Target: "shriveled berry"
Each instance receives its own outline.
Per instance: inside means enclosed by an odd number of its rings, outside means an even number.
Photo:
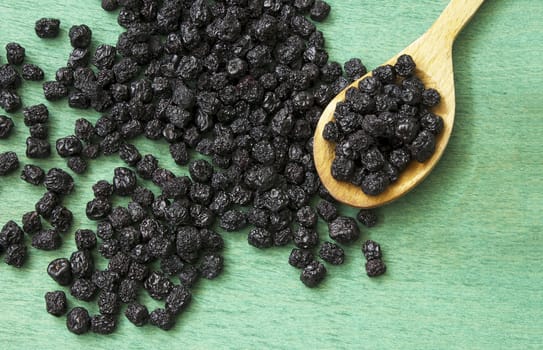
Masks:
[[[360,233],[359,229],[356,223],[352,218],[344,216],[339,216],[328,224],[329,234],[330,238],[340,243],[346,244],[354,241],[359,238]]]
[[[207,254],[203,256],[201,260],[199,269],[202,277],[209,279],[213,279],[219,276],[223,269],[224,261],[222,256],[214,253],[210,254]]]
[[[343,263],[345,258],[345,254],[343,249],[336,244],[328,242],[324,242],[321,246],[319,250],[319,257],[325,261],[333,265],[339,265]]]
[[[273,233],[267,230],[268,229],[256,227],[249,232],[248,239],[248,243],[253,246],[260,249],[272,247],[274,242],[273,241]]]
[[[146,306],[135,302],[129,304],[125,312],[125,315],[128,320],[136,326],[139,327],[143,326],[148,323],[149,317],[149,313]]]
[[[314,254],[310,250],[294,248],[291,252],[288,260],[290,265],[297,268],[304,268],[308,265],[315,260]]]
[[[107,315],[98,314],[91,317],[91,330],[93,333],[105,335],[110,334],[114,332],[116,328],[116,321],[114,317]]]
[[[4,260],[6,264],[19,268],[22,267],[26,259],[27,254],[27,250],[26,246],[22,243],[14,244],[7,247],[5,254]]]
[[[18,157],[16,153],[11,151],[7,151],[9,152],[0,153],[0,176],[8,175],[10,173],[18,169],[19,165],[19,161]]]
[[[369,209],[362,209],[358,212],[357,217],[358,221],[367,227],[372,227],[376,225],[378,220],[377,214],[375,210]]]
[[[362,246],[362,251],[364,255],[367,260],[378,259],[380,259],[382,256],[380,245],[378,243],[371,240],[367,240]]]
[[[33,185],[37,185],[41,184],[41,183],[45,177],[45,173],[42,168],[38,167],[40,166],[30,164],[26,164],[23,168],[22,172],[21,173],[21,179]]]
[[[71,285],[72,279],[71,265],[69,260],[65,258],[57,258],[50,263],[47,268],[47,272],[49,276],[59,284],[64,286]]]
[[[23,63],[25,56],[25,49],[20,44],[12,42],[13,43],[8,43],[5,48],[6,50],[6,55],[8,63],[14,65],[19,65]]]
[[[90,279],[86,278],[77,278],[70,287],[70,291],[71,295],[77,299],[84,301],[91,301],[94,297],[97,289],[94,283]]]
[[[66,313],[67,309],[67,302],[65,293],[62,291],[55,291],[53,292],[48,292],[45,294],[46,310],[50,314],[58,317]]]
[[[14,123],[13,123],[12,119],[4,115],[0,115],[0,139],[5,139],[9,137],[14,127]]]
[[[45,177],[44,181],[44,185],[46,189],[50,191],[61,195],[65,195],[71,193],[74,187],[74,181],[72,177],[68,173],[61,169],[57,168],[51,168],[48,172]]]
[[[69,331],[73,333],[78,335],[83,334],[89,331],[91,324],[91,320],[88,312],[85,308],[81,307],[74,307],[67,315],[66,324]]]
[[[32,238],[32,246],[37,249],[49,251],[47,250],[55,250],[59,248],[62,244],[62,240],[57,230],[53,229],[48,229],[46,230],[42,230],[35,234]]]
[[[23,231],[28,234],[33,234],[41,230],[42,226],[42,224],[40,216],[36,211],[32,211],[24,214],[22,218]]]
[[[182,311],[189,305],[192,298],[192,295],[190,291],[186,286],[182,285],[176,285],[172,290],[168,296],[167,296],[165,304],[166,310],[174,315],[178,314]]]
[[[300,276],[300,280],[308,287],[312,288],[317,286],[323,281],[327,271],[323,264],[322,264],[317,261],[314,261],[309,264],[303,268]]]
[[[81,250],[73,253],[70,258],[70,264],[72,275],[77,278],[86,277],[90,277],[94,269],[94,261],[91,254],[88,250]]]
[[[39,66],[32,64],[25,63],[23,66],[21,70],[21,74],[23,78],[23,79],[31,81],[40,81],[44,79],[44,72]]]
[[[42,18],[37,20],[35,24],[35,31],[37,36],[41,38],[54,38],[58,36],[59,32],[60,24],[60,20],[52,18]]]
[[[386,266],[384,262],[380,259],[371,259],[366,262],[365,266],[366,272],[369,277],[374,277],[379,276],[385,273],[386,271]]]
[[[159,308],[152,311],[149,315],[149,323],[163,330],[168,330],[174,327],[175,321],[174,315],[165,309]]]
[[[69,31],[69,36],[71,45],[75,48],[85,48],[89,46],[91,42],[92,32],[90,28],[83,24],[81,25],[76,25],[71,27]]]

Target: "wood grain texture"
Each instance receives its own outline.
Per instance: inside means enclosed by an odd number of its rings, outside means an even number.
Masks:
[[[286,264],[289,248],[260,251],[247,245],[245,233],[226,233],[226,272],[217,280],[198,284],[193,303],[172,332],[162,332],[152,327],[136,328],[121,318],[118,332],[107,337],[90,334],[78,337],[66,331],[63,318],[54,318],[44,311],[43,294],[58,287],[44,274],[48,262],[58,256],[68,256],[75,248],[73,232],[66,235],[62,249],[56,253],[31,250],[29,262],[19,271],[0,262],[0,349],[145,349],[152,348],[241,349],[268,348],[291,349],[323,348],[442,349],[541,349],[543,345],[543,271],[541,260],[543,253],[542,221],[543,185],[541,152],[543,148],[543,118],[541,72],[543,2],[528,0],[504,1],[488,0],[456,40],[453,57],[457,106],[455,126],[446,152],[430,176],[408,195],[380,209],[382,223],[372,230],[362,229],[363,237],[381,241],[389,271],[382,279],[365,278],[359,244],[347,247],[346,265],[328,268],[330,273],[324,284],[315,290],[306,289],[298,280],[298,271]],[[325,32],[331,57],[342,62],[352,57],[361,57],[370,69],[383,62],[424,33],[447,4],[447,0],[329,0],[333,8],[330,19],[318,27]],[[0,44],[16,40],[26,47],[29,61],[45,68],[47,79],[53,79],[55,69],[65,63],[70,50],[66,32],[72,24],[86,23],[93,28],[95,42],[114,44],[120,31],[114,16],[99,9],[99,1],[55,0],[0,0]],[[23,216],[44,191],[26,184],[14,175],[0,179],[0,223]],[[67,204],[74,212],[77,227],[94,227],[84,216],[84,205],[92,195],[90,187],[97,179],[111,178],[113,167],[122,165],[114,156],[92,163],[89,173],[79,177],[76,192],[67,198]],[[60,102],[50,103],[52,139],[70,134],[76,117],[98,119],[97,113],[73,111]],[[58,17],[62,20],[63,36],[52,41],[39,40],[33,33],[33,21],[44,16]],[[24,142],[27,132],[20,113],[15,113],[16,133],[8,140],[0,140],[0,152],[14,148],[25,164]],[[136,142],[143,152],[159,153],[160,163],[181,173],[186,172],[170,161],[166,143]],[[40,84],[27,82],[22,92],[25,105],[43,102]],[[41,166],[64,165],[57,156],[48,162],[35,162]],[[326,227],[319,223],[320,238],[327,238]],[[354,210],[344,206],[343,213],[354,214]],[[95,312],[97,307],[81,303]],[[141,296],[151,306],[158,305]],[[78,304],[70,297],[70,306]]]

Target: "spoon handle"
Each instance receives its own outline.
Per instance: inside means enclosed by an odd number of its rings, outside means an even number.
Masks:
[[[450,2],[440,16],[434,23],[428,31],[426,35],[441,39],[440,41],[451,46],[458,34],[473,16],[484,0],[451,0]]]

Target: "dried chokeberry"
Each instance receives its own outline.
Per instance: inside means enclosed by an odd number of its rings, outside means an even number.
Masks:
[[[3,176],[13,172],[14,171],[19,168],[19,161],[18,157],[16,153],[11,151],[7,151],[9,152],[0,153],[0,176]]]
[[[59,32],[60,24],[60,20],[52,18],[42,18],[37,20],[35,24],[35,31],[37,36],[41,38],[54,38],[58,36]]]
[[[36,211],[32,211],[24,214],[22,218],[23,231],[28,234],[33,234],[41,230],[42,228],[42,224],[40,216]]]
[[[116,319],[110,315],[99,314],[92,316],[90,321],[91,325],[90,329],[93,333],[105,335],[110,334],[114,332],[116,328]]]
[[[4,115],[0,115],[0,139],[5,139],[9,137],[14,127],[14,124],[12,119]]]
[[[136,302],[131,302],[128,306],[125,312],[125,315],[128,320],[136,326],[140,327],[146,325],[149,319],[149,313],[147,307],[143,305]]]
[[[328,223],[329,234],[330,238],[338,242],[343,244],[350,243],[354,241],[359,237],[360,233],[359,229],[356,223],[352,218],[344,216],[340,216]]]
[[[22,67],[21,72],[22,77],[26,80],[33,81],[40,81],[44,79],[44,72],[39,66],[32,64],[25,63]]]
[[[18,65],[22,64],[25,58],[25,49],[20,44],[12,42],[13,43],[8,43],[5,48],[6,50],[6,55],[8,63],[14,65]]]
[[[163,330],[168,330],[173,327],[175,323],[175,316],[165,309],[159,308],[152,311],[149,315],[149,323]]]
[[[59,284],[65,286],[71,284],[72,280],[71,264],[69,260],[65,258],[58,258],[50,262],[47,268],[47,272],[49,276]]]
[[[86,333],[90,330],[91,324],[91,319],[88,312],[85,308],[81,307],[76,307],[68,312],[66,320],[66,324],[69,331],[73,333],[78,335]]]
[[[369,277],[375,277],[384,274],[386,271],[386,266],[382,260],[380,259],[371,259],[366,262],[365,266],[366,272]]]
[[[72,177],[68,173],[61,169],[57,168],[51,168],[47,173],[44,180],[44,185],[46,189],[50,191],[61,195],[65,195],[71,193],[74,187],[74,181]]]
[[[306,286],[311,288],[316,286],[320,284],[323,280],[325,276],[327,271],[323,264],[322,264],[317,261],[313,261],[303,268],[302,273],[301,271],[300,279]]]
[[[58,231],[54,229],[45,229],[47,230],[42,230],[33,235],[31,244],[34,248],[42,250],[55,250],[59,248],[62,244],[62,240],[60,236]]]
[[[345,258],[345,254],[343,249],[336,244],[328,242],[324,242],[321,246],[319,250],[319,257],[325,261],[333,265],[339,265],[343,263]]]
[[[66,313],[67,309],[67,302],[65,293],[62,291],[55,291],[53,292],[48,292],[45,294],[46,310],[50,314],[58,317]]]
[[[288,260],[290,265],[297,268],[304,268],[308,265],[315,260],[314,254],[310,250],[294,248],[291,252]]]

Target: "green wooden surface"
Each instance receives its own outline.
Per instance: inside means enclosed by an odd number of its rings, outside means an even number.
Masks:
[[[371,237],[381,242],[389,270],[384,278],[370,279],[363,274],[363,261],[358,244],[347,248],[348,257],[345,266],[328,268],[330,273],[323,286],[311,291],[298,282],[298,271],[286,264],[289,248],[260,251],[246,245],[246,234],[226,233],[226,272],[215,281],[202,281],[194,292],[194,302],[179,319],[175,330],[166,333],[150,326],[138,329],[122,318],[117,332],[109,337],[90,334],[78,337],[67,332],[63,319],[48,315],[44,310],[43,293],[58,288],[44,272],[49,260],[75,250],[72,230],[59,252],[39,252],[31,248],[29,262],[21,271],[0,263],[0,349],[147,348],[265,348],[488,349],[543,349],[543,240],[542,236],[543,170],[543,110],[542,106],[543,2],[528,0],[488,0],[456,41],[454,52],[457,105],[456,124],[448,149],[432,175],[409,195],[381,209],[382,223],[370,231],[363,229],[364,238]],[[343,61],[355,55],[372,68],[400,50],[425,31],[446,5],[446,0],[433,1],[329,0],[334,9],[329,20],[318,27],[325,32],[332,59]],[[114,44],[120,31],[114,15],[100,10],[99,1],[57,0],[0,0],[0,45],[15,40],[27,48],[28,61],[44,67],[47,79],[53,79],[55,69],[65,63],[70,50],[66,32],[72,24],[86,23],[94,29],[94,42]],[[0,179],[0,223],[30,211],[44,190],[21,182],[16,174]],[[93,196],[89,186],[100,178],[111,178],[113,167],[122,165],[120,160],[112,157],[94,162],[87,174],[77,177],[77,191],[67,199],[67,205],[74,211],[76,227],[95,227],[85,219],[84,204]],[[71,133],[75,119],[82,116],[96,121],[98,114],[68,109],[64,102],[48,103],[51,114],[51,140]],[[62,22],[62,35],[56,40],[40,40],[33,33],[33,21],[44,16],[58,17]],[[16,132],[9,140],[0,140],[0,152],[15,148],[23,163],[29,162],[24,156],[24,140],[27,134],[20,112],[15,114]],[[157,152],[162,165],[184,172],[169,159],[166,143],[137,142],[144,152]],[[40,83],[25,83],[22,94],[25,105],[44,102]],[[64,162],[56,157],[51,160],[34,162],[44,167],[63,166]],[[324,226],[320,226],[321,237],[326,237]],[[351,209],[343,208],[344,213],[355,213]],[[70,306],[79,304],[70,297]]]

